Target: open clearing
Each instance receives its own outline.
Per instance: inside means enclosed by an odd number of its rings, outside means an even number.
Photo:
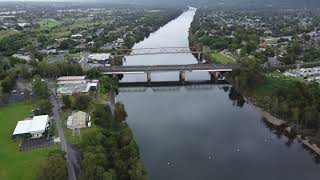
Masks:
[[[220,64],[225,64],[234,63],[235,61],[235,59],[229,56],[223,54],[219,52],[215,53],[212,53],[211,56],[212,61],[213,61]]]
[[[0,174],[1,180],[34,180],[37,170],[42,163],[44,163],[45,158],[48,153],[52,148],[47,148],[31,150],[32,151],[20,152],[18,150],[19,142],[14,142],[11,137],[13,131],[16,125],[17,121],[25,119],[31,115],[32,106],[33,102],[12,104],[5,107],[0,107],[0,124],[1,122],[0,131]]]

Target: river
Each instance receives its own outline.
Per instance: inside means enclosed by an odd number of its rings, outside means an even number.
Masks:
[[[320,175],[320,167],[296,139],[291,144],[285,136],[277,135],[265,125],[260,114],[249,104],[238,103],[234,100],[230,85],[204,85],[202,86],[167,87],[155,88],[145,88],[140,92],[131,92],[120,91],[116,100],[124,103],[128,114],[127,122],[132,130],[136,141],[139,146],[142,159],[150,180],[231,180],[235,179],[252,180],[309,180],[318,179]],[[188,46],[188,31],[195,13],[195,9],[189,9],[176,19],[170,22],[141,42],[136,44],[133,48],[168,47],[177,47]],[[125,65],[168,64],[182,64],[197,63],[196,59],[190,54],[169,54],[163,55],[130,56],[126,58]],[[152,73],[152,81],[175,81],[179,79],[178,73]],[[204,72],[187,72],[185,80],[209,80],[209,75]],[[122,82],[139,81],[146,81],[146,74],[132,74],[123,76]],[[142,88],[132,88],[134,91]]]

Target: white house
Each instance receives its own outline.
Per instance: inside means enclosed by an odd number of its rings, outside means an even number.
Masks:
[[[50,126],[49,121],[49,116],[47,115],[42,115],[38,116],[34,116],[32,119],[27,119],[18,122],[15,129],[13,133],[13,136],[17,136],[26,134],[30,134],[31,136],[31,138],[39,138],[43,136],[43,133],[45,133],[49,127]]]

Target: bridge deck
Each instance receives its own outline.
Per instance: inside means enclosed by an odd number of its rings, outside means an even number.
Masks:
[[[148,65],[120,66],[103,67],[99,67],[100,71],[106,74],[125,73],[129,73],[148,72],[159,72],[180,71],[231,71],[234,69],[240,68],[240,65],[238,64],[221,65],[215,64],[188,64],[186,65]]]

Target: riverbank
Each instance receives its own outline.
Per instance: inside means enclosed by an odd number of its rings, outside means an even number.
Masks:
[[[276,127],[280,127],[285,125],[287,124],[286,121],[283,120],[275,117],[268,112],[260,108],[256,105],[252,103],[246,99],[246,101],[253,105],[257,111],[261,114],[264,119],[264,120],[273,125]]]
[[[284,120],[278,118],[274,116],[270,113],[259,107],[258,105],[253,98],[248,98],[246,97],[244,98],[247,103],[251,105],[262,115],[263,119],[266,123],[268,123],[276,128],[284,134],[288,136],[288,138],[295,138],[299,140],[306,147],[311,150],[318,156],[320,156],[320,144],[315,143],[307,136],[311,134],[305,133],[304,132],[303,130],[297,131]]]

